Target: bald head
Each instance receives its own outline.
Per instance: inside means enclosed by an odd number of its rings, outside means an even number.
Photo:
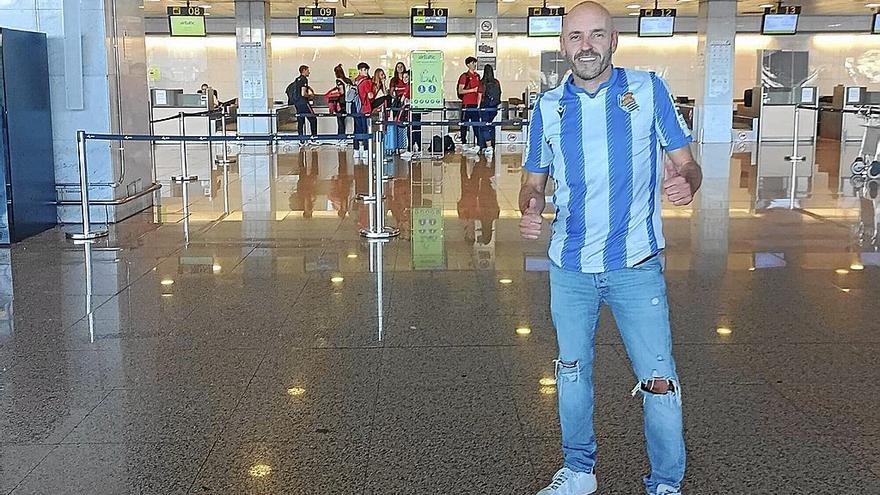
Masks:
[[[565,17],[561,37],[561,52],[570,64],[574,75],[576,84],[590,90],[599,85],[610,77],[612,56],[617,47],[618,34],[614,27],[612,17],[606,8],[596,2],[588,1],[576,5]]]

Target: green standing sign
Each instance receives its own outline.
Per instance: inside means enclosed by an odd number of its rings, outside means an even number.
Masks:
[[[444,66],[443,51],[412,51],[411,56],[411,67],[412,79],[411,83],[412,107],[416,109],[429,110],[444,108],[443,86]]]

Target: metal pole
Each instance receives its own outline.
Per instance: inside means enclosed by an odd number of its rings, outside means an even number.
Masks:
[[[790,204],[790,209],[795,209],[796,175],[797,164],[806,160],[806,157],[798,155],[799,135],[799,107],[795,104],[794,113],[794,124],[793,135],[792,154],[784,158],[791,163]]]
[[[84,265],[86,289],[86,312],[89,329],[90,342],[95,343],[94,332],[94,317],[92,305],[93,291],[92,257],[91,242],[84,242]]]
[[[198,177],[189,175],[188,172],[186,145],[186,141],[181,141],[180,145],[181,165],[181,176],[171,176],[172,181],[181,182],[188,182],[197,180]],[[181,137],[186,137],[185,116],[184,112],[179,112],[178,116],[179,122],[179,133]]]
[[[221,126],[223,137],[226,138],[227,136],[227,131],[226,122],[228,115],[228,108],[224,106],[222,111],[221,122]],[[223,164],[228,164],[232,162],[229,160],[228,151],[228,142],[224,141],[223,144],[223,158],[216,162]]]
[[[369,145],[369,162],[371,166],[368,179],[370,184],[369,189],[373,207],[370,217],[370,230],[362,230],[361,235],[369,239],[388,239],[399,235],[399,230],[385,226],[384,191],[384,175],[383,171],[384,157],[384,138],[385,122],[380,120],[371,127],[371,137],[368,141]]]
[[[85,241],[107,236],[109,232],[105,229],[91,231],[89,204],[89,188],[85,140],[85,132],[81,130],[77,132],[77,151],[79,166],[82,210],[82,215],[83,231],[81,234],[71,233],[67,233],[67,238],[78,241]]]

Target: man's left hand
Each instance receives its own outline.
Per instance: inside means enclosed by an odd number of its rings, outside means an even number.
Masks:
[[[667,160],[665,164],[666,176],[663,186],[669,201],[676,206],[684,206],[690,204],[693,200],[693,194],[691,186],[688,182],[685,177],[681,175],[675,165],[671,160]]]

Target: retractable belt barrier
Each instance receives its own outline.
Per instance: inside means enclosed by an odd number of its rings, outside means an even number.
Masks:
[[[391,178],[384,176],[382,171],[384,160],[384,135],[389,124],[404,127],[419,127],[455,125],[473,127],[521,126],[528,125],[528,121],[523,119],[511,119],[491,122],[475,121],[464,122],[453,120],[421,121],[405,119],[389,119],[386,111],[380,117],[374,113],[342,114],[346,116],[369,117],[367,133],[326,134],[306,136],[272,133],[271,134],[226,136],[225,119],[231,116],[225,108],[221,111],[210,111],[186,114],[182,112],[177,115],[150,122],[154,123],[179,119],[181,135],[157,135],[98,133],[87,133],[81,130],[76,135],[79,167],[83,233],[68,234],[68,238],[80,241],[90,241],[108,234],[106,229],[92,231],[89,210],[89,190],[86,145],[88,141],[147,142],[181,143],[181,175],[172,177],[174,181],[185,183],[199,178],[188,175],[185,143],[224,143],[224,157],[216,163],[224,164],[224,171],[230,162],[225,143],[258,143],[301,142],[313,140],[363,140],[368,142],[369,189],[367,194],[360,197],[361,201],[370,206],[369,227],[361,231],[362,236],[372,240],[386,240],[399,235],[399,230],[385,225],[384,183]],[[217,113],[223,117],[223,136],[187,136],[184,122],[186,117],[210,116]],[[239,113],[234,116],[243,118],[277,117],[278,112],[268,113]],[[325,114],[303,113],[294,116],[336,117],[338,114]],[[463,109],[473,111],[498,111],[495,109]],[[412,112],[408,109],[396,109],[402,112]],[[229,209],[226,203],[225,210]]]

